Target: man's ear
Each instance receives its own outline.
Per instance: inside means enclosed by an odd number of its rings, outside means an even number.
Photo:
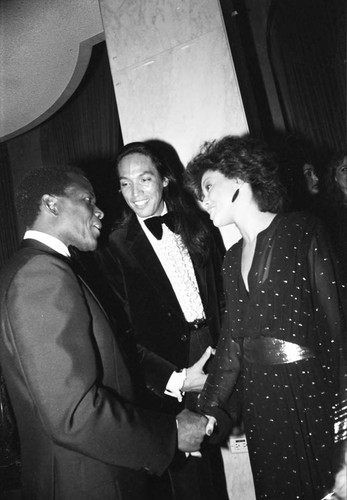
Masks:
[[[42,204],[44,209],[55,216],[57,216],[58,215],[57,198],[51,195],[44,194],[42,198]]]
[[[169,183],[169,182],[168,178],[164,177],[163,180],[163,187],[167,187]]]

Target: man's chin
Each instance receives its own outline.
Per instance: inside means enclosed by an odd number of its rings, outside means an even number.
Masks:
[[[76,248],[77,247],[79,251],[84,252],[91,252],[96,250],[98,245],[98,242],[96,238],[94,241],[89,241],[91,242],[81,244],[77,246],[76,244]]]

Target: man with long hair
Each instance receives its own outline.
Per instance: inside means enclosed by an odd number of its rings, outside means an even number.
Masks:
[[[175,415],[184,407],[194,410],[198,395],[206,379],[202,364],[207,361],[219,335],[222,285],[218,279],[221,261],[213,235],[206,219],[193,198],[182,187],[179,174],[158,148],[158,141],[128,143],[120,152],[117,161],[117,176],[120,191],[125,202],[124,217],[109,238],[109,244],[103,257],[107,277],[114,291],[123,301],[127,309],[137,343],[164,359],[166,363],[157,363],[155,369],[144,366],[144,377],[146,385],[152,392],[151,405],[155,409]],[[201,451],[201,456],[178,454],[168,472],[159,479],[154,479],[152,499],[196,500],[209,499],[228,500],[220,447],[216,444],[206,444]],[[201,369],[196,371],[196,362]]]

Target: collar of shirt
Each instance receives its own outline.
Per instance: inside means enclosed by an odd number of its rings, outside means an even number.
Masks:
[[[44,244],[59,253],[65,256],[70,257],[70,253],[67,246],[61,241],[55,237],[46,233],[39,231],[33,230],[29,230],[25,232],[23,239],[33,239],[38,241]]]
[[[144,221],[152,216],[144,218],[142,218],[136,215],[137,219],[138,219],[139,223],[150,242],[156,244],[158,241],[152,233],[147,227]],[[168,213],[167,207],[165,201],[162,213],[161,212],[160,216],[166,215],[164,214]]]

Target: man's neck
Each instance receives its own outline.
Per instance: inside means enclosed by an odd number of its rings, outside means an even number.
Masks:
[[[23,239],[33,239],[42,243],[56,251],[61,254],[67,256],[71,256],[67,246],[60,240],[54,236],[44,232],[34,229],[30,229],[25,232]]]

